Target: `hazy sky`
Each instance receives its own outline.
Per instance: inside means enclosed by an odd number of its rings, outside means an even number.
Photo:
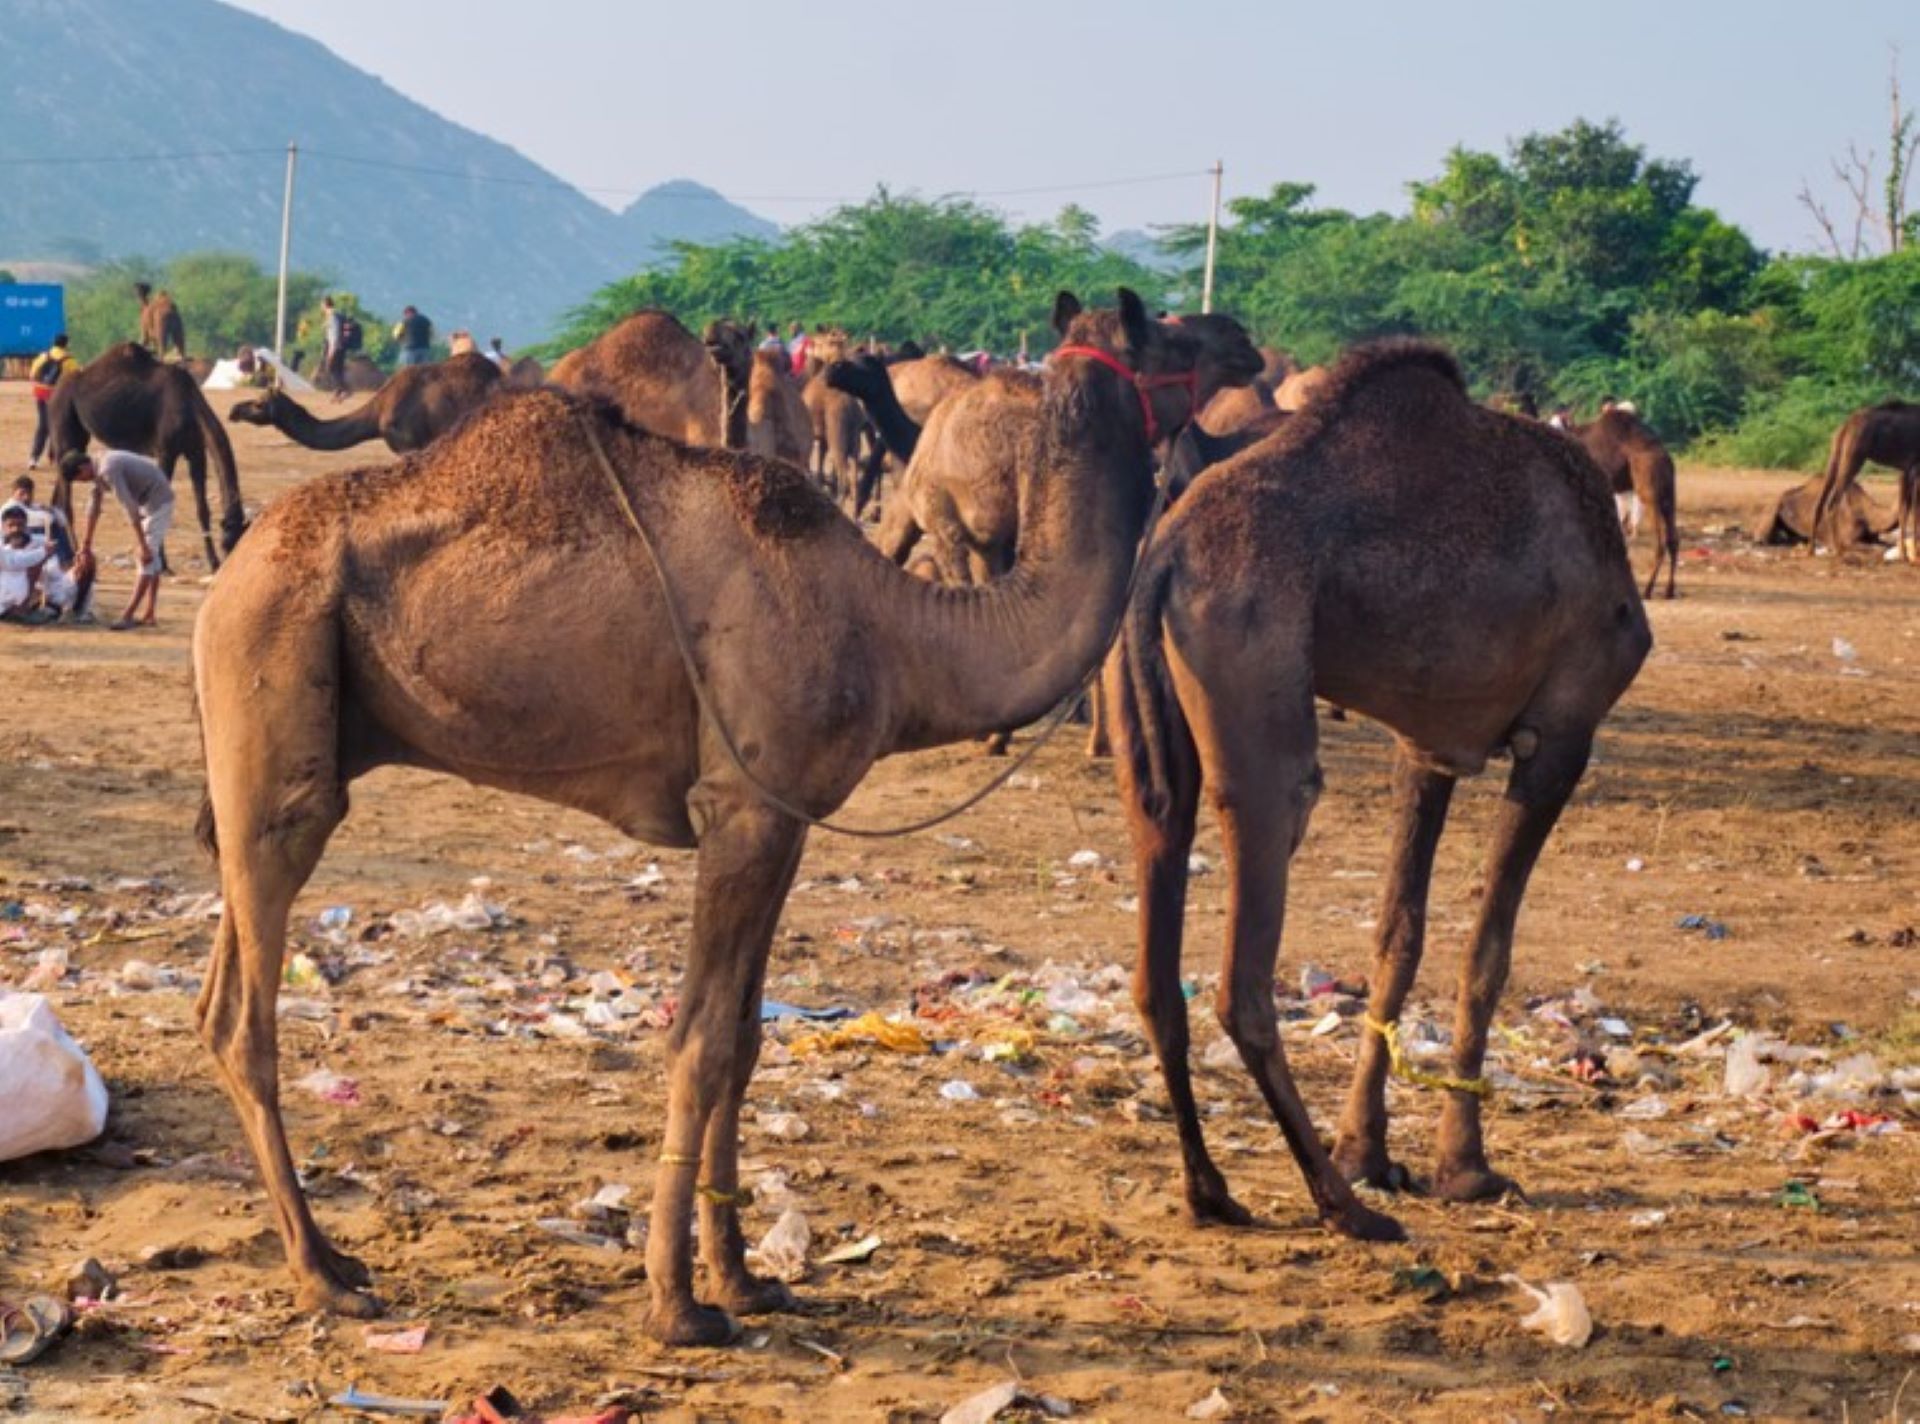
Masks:
[[[1698,194],[1773,248],[1809,248],[1818,234],[1795,198],[1803,178],[1844,202],[1828,160],[1854,140],[1886,156],[1888,41],[1904,46],[1909,94],[1920,105],[1920,4],[1914,1],[1620,0],[1608,5],[1338,3],[973,0],[950,6],[805,0],[657,4],[643,0],[234,0],[322,43],[443,115],[509,144],[616,207],[659,180],[693,177],[786,224],[883,184],[928,194],[1047,188],[986,198],[1016,216],[1042,217],[1075,200],[1099,213],[1108,230],[1205,216],[1204,177],[1067,191],[1071,185],[1198,170],[1224,159],[1228,195],[1262,191],[1277,179],[1315,182],[1324,201],[1358,210],[1401,209],[1407,179],[1431,175],[1454,143],[1501,150],[1512,135],[1614,116],[1654,155],[1688,157],[1703,178]]]

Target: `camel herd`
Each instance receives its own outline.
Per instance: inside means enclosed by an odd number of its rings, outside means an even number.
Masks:
[[[1407,1183],[1388,1153],[1385,1088],[1402,1008],[1422,955],[1428,882],[1457,778],[1511,760],[1461,990],[1432,1183],[1443,1200],[1485,1200],[1512,1186],[1487,1160],[1481,1129],[1484,1053],[1530,871],[1584,771],[1597,726],[1634,679],[1653,642],[1614,497],[1631,491],[1646,509],[1670,598],[1677,550],[1671,458],[1628,409],[1566,432],[1473,402],[1453,358],[1420,341],[1377,342],[1311,372],[1295,372],[1224,316],[1155,319],[1124,289],[1113,311],[1056,303],[1061,344],[1041,372],[978,372],[941,356],[893,359],[827,338],[804,381],[725,320],[697,336],[664,311],[634,314],[527,389],[476,355],[403,372],[350,414],[322,420],[276,389],[230,413],[322,450],[382,438],[399,462],[315,479],[269,506],[246,535],[230,442],[190,377],[135,345],[117,347],[58,390],[55,441],[98,440],[187,460],[212,561],[204,469],[210,455],[222,489],[224,566],[195,624],[192,667],[208,772],[200,839],[218,855],[224,909],[196,1017],[266,1182],[302,1304],[363,1316],[378,1311],[366,1268],[328,1243],[305,1201],[279,1111],[275,1006],[292,905],[343,818],[352,781],[386,764],[431,768],[594,814],[639,840],[698,850],[695,902],[680,1011],[668,1037],[667,1113],[647,1246],[651,1333],[670,1344],[716,1344],[742,1315],[789,1305],[786,1287],[748,1272],[740,1217],[739,1118],[760,1046],[759,1002],[771,941],[812,820],[835,812],[880,757],[1021,728],[1099,677],[1139,886],[1137,1001],[1174,1107],[1190,1211],[1203,1221],[1250,1222],[1206,1148],[1191,1082],[1180,972],[1188,864],[1202,792],[1220,819],[1230,887],[1217,1014],[1289,1143],[1322,1221],[1347,1236],[1394,1240],[1401,1228],[1352,1189]],[[1315,696],[1371,717],[1395,737],[1394,826],[1363,1044],[1335,1143],[1322,1146],[1287,1067],[1272,997],[1289,868],[1322,788]],[[1880,406],[1849,421],[1803,521],[1838,530],[1864,460],[1901,467],[1900,548],[1920,560],[1914,520],[1920,409]],[[540,608],[541,637],[529,640],[507,609]]]

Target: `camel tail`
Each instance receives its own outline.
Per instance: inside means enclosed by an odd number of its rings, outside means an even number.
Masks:
[[[237,473],[237,463],[229,435],[204,397],[195,386],[195,415],[209,448],[221,492],[222,511],[221,515],[222,541],[226,551],[231,552],[246,529],[247,521]]]
[[[1165,823],[1175,803],[1173,783],[1174,738],[1184,732],[1184,719],[1175,697],[1166,660],[1162,619],[1171,577],[1171,561],[1148,553],[1137,591],[1126,612],[1119,652],[1121,666],[1113,698],[1114,750],[1120,760],[1123,785],[1130,788],[1137,810],[1156,823]]]
[[[209,789],[203,782],[202,794],[195,821],[194,841],[216,866],[219,862],[219,850],[215,817]],[[197,684],[192,691],[192,711],[195,728],[201,747],[203,770],[205,765],[205,742],[204,727]]]

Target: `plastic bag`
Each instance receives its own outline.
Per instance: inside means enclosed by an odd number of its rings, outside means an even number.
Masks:
[[[104,1128],[108,1102],[106,1087],[85,1053],[63,1029],[45,996],[0,991],[0,1100],[7,1108],[0,1116],[0,1161],[16,1159],[37,1152],[78,1146],[97,1137]]]
[[[1588,1343],[1592,1333],[1592,1319],[1578,1286],[1565,1282],[1551,1282],[1543,1289],[1536,1288],[1510,1272],[1499,1277],[1503,1281],[1517,1286],[1534,1298],[1538,1307],[1521,1321],[1522,1327],[1540,1331],[1557,1344],[1579,1348]]]
[[[808,1267],[807,1257],[811,1242],[810,1225],[805,1215],[796,1208],[789,1207],[762,1239],[753,1253],[761,1267],[780,1280],[790,1282],[798,1281],[806,1275]]]

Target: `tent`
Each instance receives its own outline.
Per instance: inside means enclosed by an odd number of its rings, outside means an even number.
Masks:
[[[316,388],[297,372],[278,359],[269,348],[255,347],[254,352],[256,360],[275,375],[280,388],[292,394],[305,395],[315,393]],[[245,388],[252,384],[242,372],[236,359],[224,359],[216,362],[212,371],[203,383],[203,388],[210,390],[229,390]]]

